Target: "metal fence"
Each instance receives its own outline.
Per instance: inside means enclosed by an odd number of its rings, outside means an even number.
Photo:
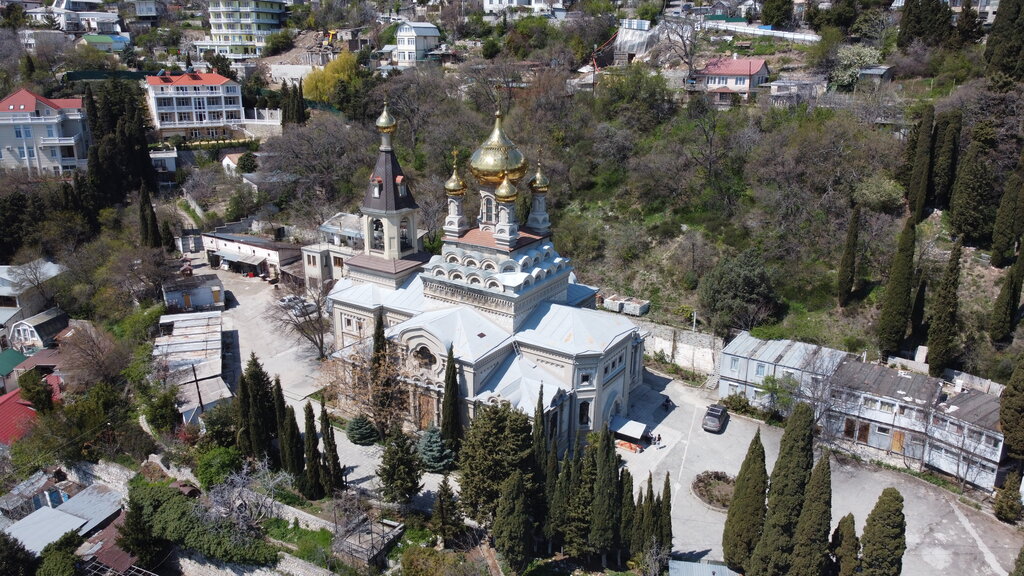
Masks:
[[[702,24],[703,28],[735,32],[748,35],[759,36],[767,36],[780,38],[800,43],[814,44],[820,41],[821,37],[815,34],[791,32],[765,29],[738,24],[709,20],[705,20]]]

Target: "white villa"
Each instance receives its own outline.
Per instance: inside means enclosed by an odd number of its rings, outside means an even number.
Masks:
[[[376,315],[383,317],[387,337],[395,343],[405,359],[413,426],[423,428],[439,421],[447,352],[451,347],[457,366],[464,416],[472,417],[478,405],[505,401],[532,415],[542,389],[548,431],[564,448],[586,433],[609,425],[613,430],[625,426],[630,391],[642,380],[644,334],[631,320],[619,315],[594,310],[595,289],[576,283],[569,260],[558,254],[552,242],[546,200],[549,183],[539,166],[529,182],[533,204],[528,222],[518,223],[515,208],[519,184],[527,174],[527,160],[505,133],[498,113],[492,134],[471,156],[470,169],[477,182],[481,208],[473,224],[462,209],[467,187],[456,168],[445,186],[448,200],[441,255],[430,256],[417,247],[418,206],[390,142],[396,123],[385,108],[376,125],[381,134],[380,152],[362,204],[362,253],[344,260],[345,274],[331,294],[338,357],[343,358],[372,335]]]
[[[438,48],[440,41],[440,31],[434,24],[423,22],[405,22],[398,27],[396,34],[397,47],[393,54],[394,64],[399,67],[412,67],[426,61],[428,53]]]

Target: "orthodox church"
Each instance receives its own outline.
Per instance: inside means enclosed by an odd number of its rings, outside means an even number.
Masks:
[[[376,315],[383,316],[386,335],[397,347],[410,388],[410,421],[420,429],[439,422],[448,348],[453,350],[464,408],[463,422],[468,422],[479,405],[505,401],[532,416],[542,389],[547,430],[566,447],[579,436],[608,425],[614,429],[625,424],[630,390],[642,381],[644,334],[627,317],[594,310],[596,290],[576,282],[570,260],[558,254],[552,241],[546,198],[550,185],[539,164],[528,183],[533,199],[526,223],[516,221],[517,184],[528,175],[527,159],[503,131],[501,113],[496,114],[493,131],[472,155],[468,166],[477,185],[481,206],[473,224],[462,208],[468,188],[456,165],[445,187],[448,202],[441,255],[428,255],[418,247],[418,207],[391,143],[396,124],[386,105],[376,124],[382,142],[361,208],[363,252],[344,261],[345,275],[331,291],[336,347],[343,358],[346,349],[372,335]]]

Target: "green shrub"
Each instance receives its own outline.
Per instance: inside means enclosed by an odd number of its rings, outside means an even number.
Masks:
[[[221,483],[233,472],[239,470],[242,466],[242,456],[237,449],[217,446],[211,449],[199,457],[196,468],[196,476],[204,490]]]
[[[350,441],[357,445],[366,446],[371,445],[380,440],[376,429],[366,416],[360,415],[350,421],[346,429],[346,433]]]

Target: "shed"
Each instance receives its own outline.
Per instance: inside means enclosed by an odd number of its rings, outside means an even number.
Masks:
[[[87,520],[55,508],[43,507],[8,527],[5,532],[19,541],[33,554],[39,555],[47,545],[58,540],[62,536],[68,532],[77,531],[86,524]]]
[[[223,285],[219,277],[214,274],[206,274],[181,278],[165,283],[162,288],[165,304],[170,312],[180,312],[219,309],[224,308]]]
[[[27,357],[13,348],[0,351],[0,385],[5,393],[18,387],[16,378],[13,374],[14,368],[27,359]]]
[[[82,519],[86,522],[78,530],[79,534],[84,535],[115,517],[122,508],[123,494],[103,484],[92,484],[59,506],[58,510]]]

